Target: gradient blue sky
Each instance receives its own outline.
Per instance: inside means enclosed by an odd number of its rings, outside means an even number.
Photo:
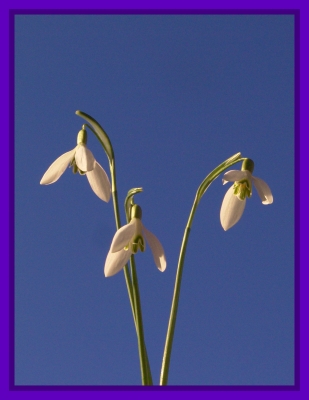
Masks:
[[[145,192],[135,197],[143,210],[143,222],[161,241],[165,249],[168,266],[163,274],[156,269],[149,249],[136,257],[144,320],[144,329],[154,382],[158,383],[165,337],[181,240],[197,187],[213,168],[238,151],[255,161],[255,175],[268,183],[274,195],[274,204],[263,206],[255,190],[248,203],[241,221],[226,233],[220,225],[219,212],[227,187],[217,178],[201,201],[192,228],[183,277],[179,311],[170,368],[169,385],[294,385],[294,18],[290,15],[152,15],[112,15],[90,16],[24,15],[15,18],[15,384],[20,385],[139,385],[140,377],[136,338],[123,273],[107,279],[103,275],[103,265],[115,230],[112,203],[105,204],[93,194],[85,177],[74,176],[69,169],[57,183],[46,187],[38,185],[43,173],[56,158],[75,146],[77,133],[84,122],[74,114],[77,108],[95,117],[110,136],[116,156],[119,199],[121,206],[128,189],[142,186]],[[95,137],[89,132],[88,145],[101,165],[108,171],[107,159]]]

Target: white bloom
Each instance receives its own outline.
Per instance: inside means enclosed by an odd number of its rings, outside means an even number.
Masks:
[[[82,174],[86,174],[90,185],[95,194],[103,201],[108,202],[111,194],[111,187],[110,182],[106,173],[99,163],[95,159],[91,151],[88,149],[84,143],[80,143],[72,150],[65,153],[55,160],[44,174],[39,184],[46,185],[51,184],[57,181],[71,163],[76,172],[77,169]]]
[[[238,222],[242,215],[246,204],[246,197],[251,197],[252,193],[252,183],[253,183],[263,204],[267,205],[273,203],[273,197],[270,188],[262,179],[254,177],[248,170],[238,171],[240,170],[231,170],[224,174],[222,181],[224,185],[229,181],[235,182],[234,185],[229,188],[223,200],[220,213],[220,218],[223,229],[226,231]]]
[[[130,223],[120,228],[116,233],[114,237],[108,254],[105,262],[104,273],[106,277],[112,276],[120,271],[128,261],[131,255],[136,253],[139,249],[143,252],[145,249],[145,245],[144,236],[146,239],[152,252],[156,266],[162,273],[166,268],[166,261],[163,247],[157,237],[145,228],[139,218],[132,218]]]

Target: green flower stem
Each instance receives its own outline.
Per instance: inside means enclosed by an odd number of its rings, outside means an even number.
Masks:
[[[160,385],[167,385],[169,368],[171,355],[172,346],[176,322],[179,300],[181,284],[182,276],[185,254],[189,236],[191,229],[191,225],[198,203],[195,198],[185,230],[181,246],[175,281],[174,291],[169,321],[165,345],[163,356],[161,372],[160,381]]]
[[[141,371],[142,385],[152,385],[152,379],[148,359],[144,338],[143,326],[142,319],[142,312],[140,303],[140,299],[136,269],[135,264],[135,259],[133,254],[130,258],[131,267],[131,271],[133,287],[133,296],[136,315],[136,325],[138,340],[138,344],[140,364]]]
[[[125,265],[124,269],[124,273],[128,291],[134,321],[138,340],[140,363],[142,374],[142,385],[152,385],[152,378],[144,337],[140,301],[139,290],[135,264],[134,256],[131,256],[131,277],[129,272],[128,265]],[[117,193],[115,164],[113,159],[113,161],[110,165],[112,183],[112,193],[116,226],[118,230],[121,226]]]
[[[116,226],[117,230],[121,227],[121,223],[119,210],[117,190],[116,180],[116,176],[115,159],[113,149],[110,141],[108,136],[102,127],[98,123],[96,120],[89,115],[81,111],[76,111],[77,115],[83,118],[93,126],[86,124],[83,125],[83,129],[88,128],[92,131],[97,138],[101,144],[108,158],[110,167],[112,186],[112,192],[113,204]],[[133,298],[133,291],[131,279],[128,267],[126,264],[124,268],[124,273],[131,307],[133,316],[135,323],[135,314]]]
[[[179,300],[182,275],[185,257],[186,249],[193,220],[197,207],[201,198],[212,182],[223,172],[234,164],[245,159],[238,153],[221,164],[210,173],[204,180],[199,187],[196,194],[184,233],[180,251],[176,275],[173,298],[172,303],[166,339],[163,356],[160,379],[160,385],[167,385],[172,346],[176,322]]]
[[[135,267],[135,263],[134,265],[133,271],[135,271],[135,282],[133,286],[128,266],[126,264],[124,268],[124,273],[131,307],[135,326],[138,338],[139,348],[139,353],[143,356],[140,359],[142,369],[146,384],[152,385],[152,381],[150,367],[146,347],[144,340],[139,294],[137,278]],[[88,127],[95,135],[101,144],[107,155],[109,161],[111,176],[113,205],[117,231],[121,227],[116,180],[115,158],[112,146],[108,136],[102,127],[89,115],[81,111],[76,111],[77,115],[83,118],[93,126],[84,123],[83,128]]]

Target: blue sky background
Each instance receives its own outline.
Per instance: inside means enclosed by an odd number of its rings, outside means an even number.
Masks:
[[[79,109],[91,115],[107,130],[115,151],[120,206],[130,188],[142,186],[145,191],[134,199],[143,208],[143,224],[160,239],[166,252],[167,270],[161,274],[155,267],[149,248],[136,258],[144,320],[144,329],[154,382],[158,383],[180,245],[187,220],[197,188],[208,173],[224,160],[239,151],[256,162],[254,174],[268,182],[274,196],[274,204],[263,206],[255,190],[239,223],[225,233],[219,221],[220,204],[229,185],[223,187],[219,178],[213,183],[201,201],[193,223],[186,258],[169,378],[170,385],[294,385],[294,18],[286,15],[168,15],[36,16],[26,15],[15,18],[15,383],[19,385],[139,385],[140,376],[136,337],[123,272],[107,280],[103,275],[103,266],[115,229],[112,202],[105,204],[93,194],[85,177],[74,176],[69,169],[54,185],[40,186],[39,181],[48,167],[58,156],[75,147],[77,134],[84,121],[74,114]],[[88,145],[101,165],[109,172],[106,156],[93,134],[89,132]]]

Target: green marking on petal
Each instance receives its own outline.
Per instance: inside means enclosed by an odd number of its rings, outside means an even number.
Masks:
[[[138,249],[142,252],[146,251],[145,250],[145,245],[143,237],[140,235],[138,235],[134,237],[132,243],[132,251],[135,255],[137,253]]]
[[[145,245],[143,237],[141,237],[139,241],[139,243],[140,251],[143,252],[145,251]]]
[[[83,171],[79,169],[76,163],[75,158],[75,156],[70,163],[70,165],[68,166],[72,167],[72,171],[75,175],[77,172],[81,175],[85,175],[86,173],[86,171]]]
[[[234,183],[233,188],[234,195],[238,197],[240,201],[241,200],[245,200],[246,197],[250,198],[252,194],[252,189],[251,182],[248,180],[245,179]]]
[[[78,170],[78,168],[75,162],[75,160],[74,158],[74,163],[71,164],[73,168],[72,170],[74,174],[76,174]]]
[[[80,169],[78,167],[76,163],[75,159],[74,157],[70,164],[70,167],[72,167],[72,171],[75,175],[77,172],[81,175],[85,175],[87,171],[83,171]]]

